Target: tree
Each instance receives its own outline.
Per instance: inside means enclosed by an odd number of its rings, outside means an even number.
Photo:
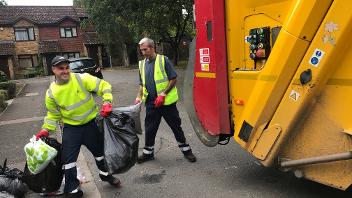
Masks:
[[[84,7],[83,0],[73,0],[73,6],[76,7],[83,8]]]
[[[4,0],[0,0],[0,6],[7,6],[7,2]]]
[[[106,0],[102,1],[90,0],[74,0],[74,5],[81,7],[83,6],[89,15],[89,23],[93,24],[103,42],[107,45],[112,56],[120,56],[124,65],[128,65],[129,63],[127,52],[127,47],[125,47],[131,43],[134,43],[133,34],[130,32],[128,27],[126,27],[128,23],[123,21],[126,20],[118,14],[122,12],[121,0]]]
[[[174,64],[177,65],[179,56],[179,47],[182,40],[185,36],[193,36],[192,20],[193,12],[193,1],[187,0],[154,0],[152,1],[144,0],[144,5],[140,6],[140,10],[136,15],[142,15],[139,22],[137,20],[138,26],[142,29],[139,31],[144,31],[144,34],[149,35],[154,38],[159,39],[170,44],[174,52]]]
[[[83,4],[89,15],[91,16],[93,24],[99,33],[104,39],[108,45],[121,45],[132,42],[136,43],[142,37],[147,36],[152,38],[157,41],[163,41],[170,44],[174,52],[174,62],[177,66],[179,54],[179,46],[183,37],[193,35],[192,23],[193,9],[193,1],[187,0],[104,0],[100,1],[92,0],[75,0],[77,5]]]

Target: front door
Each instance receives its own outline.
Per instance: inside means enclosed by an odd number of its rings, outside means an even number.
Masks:
[[[102,51],[102,66],[104,67],[108,67],[112,66],[110,64],[110,58],[108,53],[105,47],[103,46],[101,47]]]
[[[87,45],[88,57],[92,58],[95,62],[96,65],[99,65],[99,61],[98,50],[98,45]]]
[[[51,67],[51,63],[52,59],[57,55],[53,54],[47,54],[45,55],[46,59],[47,67],[48,75],[53,75],[53,73]]]
[[[8,64],[8,56],[0,56],[0,70],[4,72],[6,74],[9,79],[10,77],[10,76]]]

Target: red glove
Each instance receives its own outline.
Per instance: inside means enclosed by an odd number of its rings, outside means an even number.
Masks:
[[[100,114],[102,117],[106,117],[111,113],[112,109],[112,104],[110,103],[104,103],[102,106],[100,113]]]
[[[38,140],[42,137],[48,137],[49,136],[49,132],[45,129],[43,129],[39,131],[35,136],[36,136],[36,140]]]
[[[140,103],[141,101],[141,99],[140,98],[136,98],[134,102],[135,105]]]
[[[166,95],[164,94],[162,94],[158,96],[154,102],[155,108],[157,108],[161,107],[164,103]]]

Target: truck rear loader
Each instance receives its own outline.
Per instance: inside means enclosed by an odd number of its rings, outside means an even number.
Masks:
[[[296,176],[301,177],[343,190],[347,189],[352,182],[352,60],[352,1],[342,0],[195,0],[195,15],[196,37],[191,47],[190,58],[186,75],[184,96],[189,115],[195,131],[202,142],[209,147],[226,142],[232,137],[244,149],[256,158],[265,166],[275,166],[282,170],[294,172]]]

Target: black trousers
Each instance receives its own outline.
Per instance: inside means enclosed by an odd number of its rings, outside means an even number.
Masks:
[[[186,142],[186,137],[185,139],[184,133],[181,126],[181,121],[178,110],[176,106],[176,103],[173,104],[159,107],[160,108],[154,108],[153,106],[147,105],[146,107],[145,130],[145,149],[142,151],[146,154],[150,154],[153,153],[154,149],[155,139],[161,120],[162,116],[163,117],[172,130],[174,134],[175,138],[180,146],[185,146]],[[187,146],[189,147],[188,143]]]
[[[103,157],[103,134],[99,132],[99,131],[94,119],[93,120],[83,125],[76,126],[65,124],[63,129],[62,146],[63,149],[62,154],[62,161],[64,165],[65,179],[65,192],[70,192],[78,188],[79,184],[79,180],[77,178],[77,172],[76,163],[80,150],[81,145],[85,145],[88,149],[94,156],[100,173],[107,173],[107,170],[104,164]]]

